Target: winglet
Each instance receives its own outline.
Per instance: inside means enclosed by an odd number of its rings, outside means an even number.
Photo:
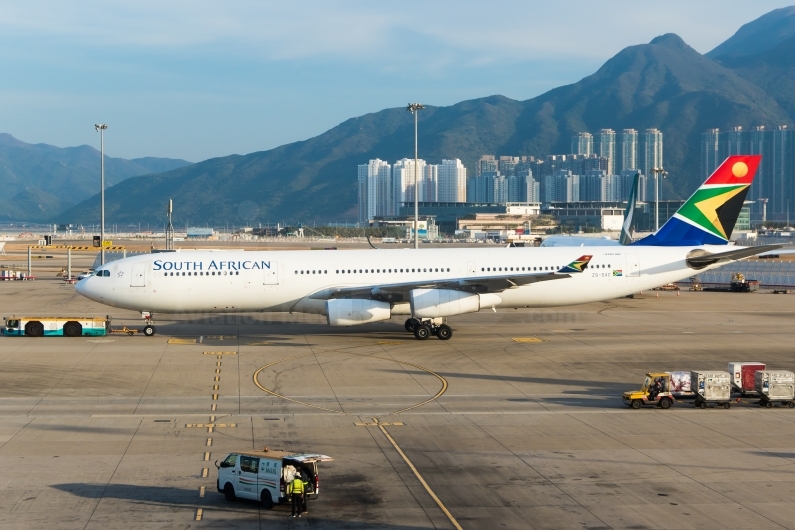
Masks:
[[[591,255],[584,255],[557,271],[560,273],[580,273],[584,271],[587,267],[592,257]]]

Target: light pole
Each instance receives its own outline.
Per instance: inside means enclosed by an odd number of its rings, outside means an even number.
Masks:
[[[418,184],[418,111],[425,108],[421,103],[409,103],[407,106],[407,111],[411,112],[414,116],[415,126],[415,155],[414,178],[414,248],[419,249],[418,230],[418,196],[419,198]]]
[[[651,169],[651,172],[655,174],[655,221],[656,231],[659,231],[659,177],[661,174],[663,178],[666,178],[668,174],[662,167],[655,167]]]
[[[105,221],[105,206],[104,202],[105,192],[104,165],[104,131],[109,127],[105,124],[95,124],[95,131],[100,132],[101,136],[101,225],[100,229],[101,233],[100,241],[101,255],[101,265],[105,265],[105,246],[104,241],[105,233],[104,235]]]

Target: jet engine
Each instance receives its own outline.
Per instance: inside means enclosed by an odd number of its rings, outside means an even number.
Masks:
[[[326,301],[326,312],[329,326],[350,326],[379,321],[387,320],[391,318],[390,303],[364,299],[331,299]]]
[[[498,295],[492,293],[476,294],[453,290],[439,289],[415,289],[410,292],[410,304],[412,316],[416,318],[434,318],[476,312],[483,308],[493,307],[503,301]]]

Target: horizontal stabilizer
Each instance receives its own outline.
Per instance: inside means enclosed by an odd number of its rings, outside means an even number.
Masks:
[[[784,245],[765,245],[763,246],[751,247],[717,253],[711,253],[701,250],[695,250],[685,259],[688,266],[694,269],[699,269],[721,262],[729,262],[753,256],[774,250],[782,247]]]

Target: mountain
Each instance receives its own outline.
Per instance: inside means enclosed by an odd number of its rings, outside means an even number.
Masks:
[[[29,144],[21,141],[8,134],[0,133],[0,180],[4,185],[4,192],[0,201],[0,221],[44,221],[95,194],[100,186],[100,152],[87,145],[75,147],[61,148],[45,144]],[[183,160],[150,157],[131,160],[105,157],[105,173],[107,186],[112,186],[130,177],[171,170],[191,164]]]
[[[561,87],[526,101],[515,101],[498,95],[464,102],[447,107],[429,107],[420,112],[420,157],[430,161],[458,157],[472,170],[481,154],[543,155],[569,152],[571,134],[582,131],[658,128],[664,132],[665,165],[670,177],[663,183],[666,197],[687,197],[700,183],[700,135],[707,128],[789,123],[792,115],[760,86],[736,70],[702,56],[674,34],[666,34],[646,44],[628,47],[606,62],[597,72],[574,84]],[[413,118],[404,108],[394,108],[350,119],[314,138],[261,152],[213,159],[162,174],[126,180],[106,192],[106,213],[111,222],[162,222],[165,200],[175,198],[175,218],[180,223],[242,224],[269,221],[323,221],[355,218],[357,201],[356,166],[374,157],[393,161],[413,154]],[[57,217],[60,222],[96,223],[99,198],[93,197]]]
[[[791,117],[795,117],[795,34],[793,36],[764,51],[754,54],[735,56],[722,56],[715,60],[725,67],[731,69],[741,76],[763,89],[785,109]]]
[[[705,54],[708,58],[717,59],[724,57],[735,57],[758,54],[774,47],[785,40],[795,36],[795,6],[789,6],[772,11],[744,25],[731,37],[709,52]]]

